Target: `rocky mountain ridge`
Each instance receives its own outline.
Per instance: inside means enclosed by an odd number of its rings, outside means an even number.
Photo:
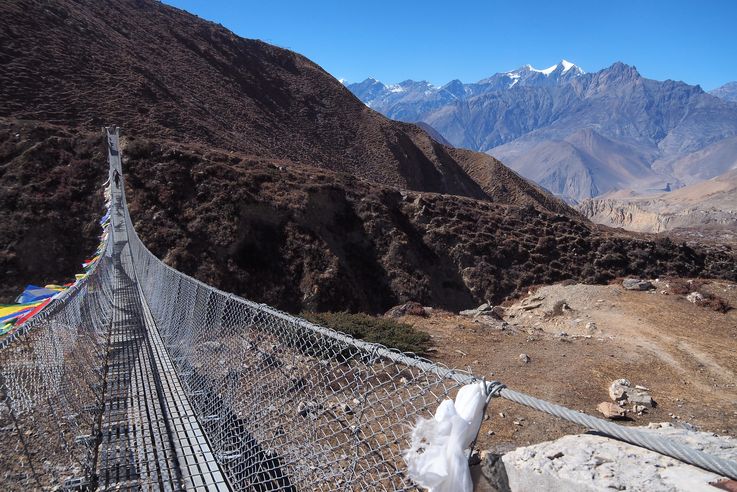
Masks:
[[[474,83],[464,83],[457,79],[453,80],[442,86],[435,86],[428,82],[408,80],[395,84],[386,85],[371,77],[359,83],[348,84],[345,86],[368,106],[395,120],[414,122],[421,121],[425,115],[447,104],[481,95],[518,87],[550,87],[566,83],[585,73],[581,68],[563,59],[560,63],[543,70],[537,69],[528,64],[509,72],[498,73]]]
[[[729,82],[709,92],[710,94],[725,100],[733,102],[737,102],[737,81],[732,81],[734,82]]]
[[[618,62],[598,72],[587,73],[564,61],[546,70],[525,69],[498,74],[472,85],[454,81],[440,88],[429,88],[428,84],[409,81],[383,88],[375,82],[347,86],[370,107],[390,117],[404,121],[423,121],[434,128],[453,145],[489,153],[523,175],[556,194],[574,202],[622,189],[650,192],[657,189],[676,188],[717,176],[732,168],[719,157],[737,134],[737,104],[705,93],[700,87],[674,81],[659,81],[643,78],[634,67]],[[700,165],[689,165],[699,159]]]

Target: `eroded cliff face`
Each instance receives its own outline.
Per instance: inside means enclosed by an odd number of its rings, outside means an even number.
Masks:
[[[586,200],[578,206],[579,212],[594,222],[614,227],[621,227],[632,231],[656,233],[680,229],[722,231],[737,233],[737,169],[733,169],[715,178],[670,192],[661,193],[649,196],[612,196]]]
[[[579,211],[593,222],[613,227],[619,227],[633,231],[655,233],[666,230],[671,217],[665,216],[647,209],[647,205],[641,203],[611,199],[589,199],[582,202],[579,206]]]
[[[696,206],[686,207],[669,203],[664,200],[649,200],[589,199],[581,203],[578,208],[581,213],[593,222],[613,227],[618,227],[637,232],[657,233],[679,229],[724,228],[737,230],[737,210],[723,209],[712,206]]]

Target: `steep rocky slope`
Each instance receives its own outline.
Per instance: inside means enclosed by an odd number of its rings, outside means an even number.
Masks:
[[[153,0],[127,0],[115,2],[56,0],[46,2],[20,0],[3,4],[0,22],[3,42],[0,48],[0,115],[96,129],[103,124],[113,122],[125,128],[125,133],[203,143],[215,147],[306,164],[348,173],[380,183],[404,188],[485,198],[484,191],[461,170],[463,160],[478,158],[471,152],[455,152],[454,157],[415,126],[390,121],[365,107],[337,81],[318,66],[298,54],[255,40],[244,39],[219,26]]]
[[[694,249],[664,240],[652,241],[600,230],[576,218],[534,209],[531,205],[515,206],[449,195],[404,191],[362,180],[352,175],[198,145],[125,137],[124,160],[130,206],[136,227],[145,243],[170,265],[226,290],[291,311],[344,309],[380,312],[407,299],[458,311],[484,301],[498,302],[533,285],[569,278],[600,283],[618,275],[698,275],[737,278],[736,262],[728,249]],[[61,281],[70,278],[96,243],[96,219],[102,211],[100,184],[105,177],[104,143],[98,134],[87,134],[62,127],[0,120],[3,136],[0,198],[5,232],[0,257],[6,274],[2,294],[8,301],[25,282]]]
[[[137,230],[154,253],[175,267],[221,288],[289,310],[358,310],[381,313],[393,305],[410,300],[457,311],[488,300],[496,303],[533,285],[571,278],[591,282],[604,282],[618,275],[695,275],[736,277],[737,267],[732,256],[714,251],[708,252],[664,241],[636,239],[625,234],[607,233],[568,216],[536,210],[530,206],[508,205],[448,195],[403,191],[370,183],[348,174],[318,171],[311,167],[182,145],[136,139],[124,144],[131,210]]]
[[[0,302],[11,302],[25,284],[66,283],[81,269],[81,263],[97,247],[99,230],[97,222],[102,213],[103,201],[101,185],[106,178],[106,153],[101,132],[92,134],[31,122],[10,122],[0,117],[0,221],[3,225],[3,233],[0,239],[0,268],[4,273],[0,291]]]

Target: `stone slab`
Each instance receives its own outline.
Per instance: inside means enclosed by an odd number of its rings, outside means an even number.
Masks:
[[[590,492],[621,490],[646,490],[650,492],[698,492],[716,492],[720,490],[712,485],[724,478],[718,475],[642,448],[605,437],[591,434],[566,436],[557,440],[517,449],[504,455],[501,460],[508,481],[506,485],[511,492],[540,490],[555,491],[572,490]],[[651,424],[642,430],[668,437],[693,447],[726,459],[737,460],[737,439],[675,427],[670,423]]]

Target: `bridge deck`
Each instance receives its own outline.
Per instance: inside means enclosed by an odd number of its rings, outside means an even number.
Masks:
[[[219,490],[229,489],[172,365],[149,310],[137,284],[127,241],[121,194],[113,182],[112,218],[115,274],[113,323],[105,361],[104,407],[101,424],[102,438],[98,453],[96,473],[100,489]],[[114,168],[120,169],[117,147],[117,135],[111,135],[110,158]]]

